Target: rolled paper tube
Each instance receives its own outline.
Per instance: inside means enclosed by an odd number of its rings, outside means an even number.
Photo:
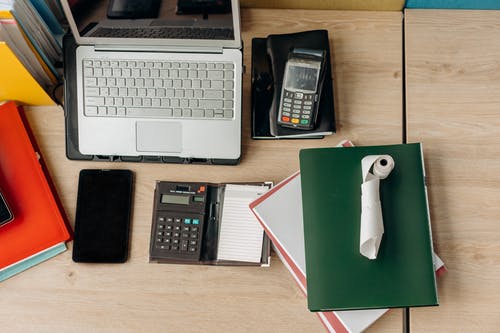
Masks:
[[[360,238],[360,253],[364,256],[370,259],[376,259],[384,231],[382,212],[379,191],[380,180],[386,178],[394,168],[394,161],[392,157],[388,155],[367,155],[362,160],[362,174],[363,182],[361,185],[361,215]]]

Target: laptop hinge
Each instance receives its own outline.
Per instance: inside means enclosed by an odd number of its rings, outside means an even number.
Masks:
[[[94,45],[95,51],[108,51],[121,52],[119,51],[128,52],[154,52],[195,53],[222,53],[223,49],[222,47],[214,47],[198,46],[194,47],[188,46],[163,46],[131,45],[130,46],[124,45]]]

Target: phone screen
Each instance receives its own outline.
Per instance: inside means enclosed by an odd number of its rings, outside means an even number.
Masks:
[[[13,216],[9,209],[5,200],[4,199],[2,194],[0,192],[0,226],[7,223],[13,219]]]
[[[133,173],[128,170],[103,170],[85,169],[80,172],[79,179],[73,250],[73,261],[78,262],[86,262],[105,263],[126,262],[128,255],[129,231],[132,196],[132,187]]]

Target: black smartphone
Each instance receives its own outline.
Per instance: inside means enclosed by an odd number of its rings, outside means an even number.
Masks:
[[[129,170],[118,170],[82,169],[79,176],[76,215],[75,220],[74,240],[72,257],[74,262],[103,263],[121,263],[126,261],[128,257],[130,220],[131,215],[133,184],[133,173]]]
[[[280,102],[277,123],[281,126],[305,130],[309,130],[314,128],[318,113],[320,92],[324,76],[324,65],[326,52],[323,50],[301,49],[293,49],[290,53],[285,68],[283,83]]]
[[[136,19],[157,18],[161,0],[111,0],[108,7],[107,12],[107,17],[111,19]]]
[[[14,217],[4,197],[0,191],[0,226],[2,226],[13,220]]]

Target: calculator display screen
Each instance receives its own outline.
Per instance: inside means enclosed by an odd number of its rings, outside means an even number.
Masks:
[[[299,90],[315,92],[316,88],[319,71],[317,68],[300,66],[296,65],[289,65],[285,86],[286,89],[296,90],[297,89]]]
[[[162,194],[161,199],[161,203],[170,204],[176,204],[189,205],[190,197],[188,196],[170,195],[166,194]]]

